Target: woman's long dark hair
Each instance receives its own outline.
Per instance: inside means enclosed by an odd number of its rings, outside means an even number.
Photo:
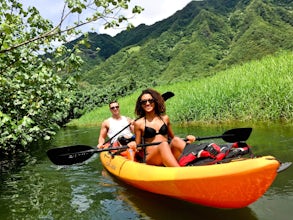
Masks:
[[[138,98],[136,102],[135,113],[138,117],[143,117],[145,116],[145,112],[141,105],[141,97],[145,94],[150,94],[154,100],[155,106],[155,113],[158,115],[164,114],[166,110],[165,103],[164,99],[163,98],[160,93],[153,89],[149,88],[147,89],[142,91],[141,95]]]

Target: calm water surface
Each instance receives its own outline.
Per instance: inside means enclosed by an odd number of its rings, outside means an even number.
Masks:
[[[61,167],[53,165],[46,156],[46,150],[55,147],[79,144],[84,144],[92,146],[96,146],[99,128],[81,128],[77,129],[69,128],[61,130],[53,141],[37,148],[29,163],[18,170],[2,177],[0,189],[0,220],[21,219],[63,219],[67,220],[84,219],[172,219],[221,219],[254,220],[287,220],[292,219],[293,213],[293,167],[279,174],[273,184],[263,197],[246,208],[229,210],[218,209],[205,207],[141,191],[128,186],[112,177],[103,169],[97,154],[85,163],[80,165]],[[282,161],[293,161],[293,125],[287,126],[276,125],[268,126],[253,125],[253,131],[248,141],[253,147],[253,152],[257,155],[273,155]],[[201,137],[208,136],[221,135],[225,130],[243,126],[201,127],[179,127],[173,125],[174,130],[177,135],[183,137],[187,134],[194,134]],[[219,139],[214,141],[221,143]]]

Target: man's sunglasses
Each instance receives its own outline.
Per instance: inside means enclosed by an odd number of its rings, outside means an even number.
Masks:
[[[114,106],[110,107],[111,110],[118,109],[119,109],[119,106]]]
[[[150,104],[151,104],[155,102],[155,100],[153,99],[149,99],[147,100],[142,100],[140,101],[141,105],[146,105],[148,101]]]

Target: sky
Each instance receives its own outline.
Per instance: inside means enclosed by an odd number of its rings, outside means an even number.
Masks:
[[[169,17],[179,10],[185,7],[192,0],[131,0],[130,5],[138,5],[144,8],[144,10],[141,14],[137,15],[129,21],[135,26],[142,24],[151,25],[158,21],[162,20]],[[25,7],[30,6],[35,6],[39,10],[41,15],[45,18],[51,20],[56,25],[61,16],[63,3],[65,2],[62,0],[19,0],[23,3]],[[123,30],[122,28],[116,29],[104,29],[101,21],[95,24],[91,24],[87,26],[82,28],[82,31],[86,32],[90,31],[94,31],[98,33],[105,33],[113,36]],[[71,20],[70,17],[67,21],[67,24],[69,24]],[[90,29],[95,26],[94,30]]]

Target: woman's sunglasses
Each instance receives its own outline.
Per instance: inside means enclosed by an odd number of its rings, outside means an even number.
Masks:
[[[119,106],[114,106],[110,107],[111,110],[118,109],[119,109]]]
[[[148,101],[150,104],[151,104],[155,102],[155,100],[153,99],[149,99],[147,100],[141,100],[140,103],[142,105],[146,105]]]

